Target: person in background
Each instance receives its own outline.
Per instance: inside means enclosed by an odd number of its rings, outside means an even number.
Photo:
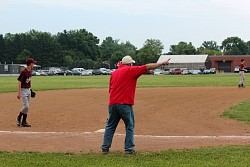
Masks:
[[[244,73],[248,70],[246,70],[244,65],[245,61],[244,59],[241,59],[241,65],[240,63],[239,67],[240,81],[238,86],[240,89],[240,87],[244,88],[245,87],[244,84],[245,78],[245,74]]]

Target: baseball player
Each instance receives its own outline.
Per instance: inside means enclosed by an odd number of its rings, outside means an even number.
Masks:
[[[147,70],[151,70],[159,67],[163,65],[167,65],[169,64],[168,60],[161,63],[153,63],[140,66],[132,66],[136,62],[129,56],[125,56],[119,64],[118,69],[112,73],[110,78],[109,89],[110,96],[109,103],[109,111],[104,136],[103,143],[101,147],[103,155],[108,154],[110,148],[112,143],[112,139],[120,119],[122,119],[125,125],[126,131],[126,135],[124,144],[125,154],[135,154],[134,147],[135,147],[134,142],[134,112],[132,107],[134,104],[134,99],[137,80],[141,75],[146,73]]]
[[[17,99],[21,99],[22,98],[23,103],[23,107],[22,107],[18,117],[16,118],[16,122],[17,126],[26,127],[31,127],[31,125],[26,122],[29,108],[30,105],[29,104],[31,96],[31,90],[30,92],[31,85],[32,69],[34,66],[36,62],[32,58],[28,58],[26,61],[26,63],[27,67],[21,71],[21,72],[18,78],[18,90]],[[21,121],[22,119],[22,123]]]
[[[244,72],[247,71],[244,66],[245,60],[243,59],[241,59],[241,65],[240,63],[239,67],[240,81],[238,87],[241,88],[239,87],[246,88],[244,86],[245,76]]]

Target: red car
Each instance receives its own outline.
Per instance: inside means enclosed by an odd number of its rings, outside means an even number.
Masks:
[[[170,74],[174,74],[177,75],[182,73],[182,70],[180,69],[174,69],[170,71]]]

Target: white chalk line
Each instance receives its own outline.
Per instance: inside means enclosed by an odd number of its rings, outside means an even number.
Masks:
[[[250,140],[250,136],[246,135],[227,135],[209,136],[163,136],[145,135],[134,135],[135,137],[142,138],[149,138],[168,139],[209,139],[207,140],[214,139],[225,139],[229,140],[238,139]],[[5,134],[24,135],[67,135],[76,136],[83,135],[100,134],[104,132],[99,132],[99,129],[98,131],[90,132],[42,132],[24,131],[0,131],[0,137],[1,135],[1,134]],[[125,134],[123,134],[115,133],[116,136],[125,136]]]

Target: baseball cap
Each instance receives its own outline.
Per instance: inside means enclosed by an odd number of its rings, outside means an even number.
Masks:
[[[122,59],[122,64],[128,64],[135,63],[135,62],[132,58],[131,56],[127,55],[126,57],[125,55]]]
[[[26,61],[27,64],[31,64],[32,63],[36,64],[38,62],[36,61],[32,58],[27,58]]]

